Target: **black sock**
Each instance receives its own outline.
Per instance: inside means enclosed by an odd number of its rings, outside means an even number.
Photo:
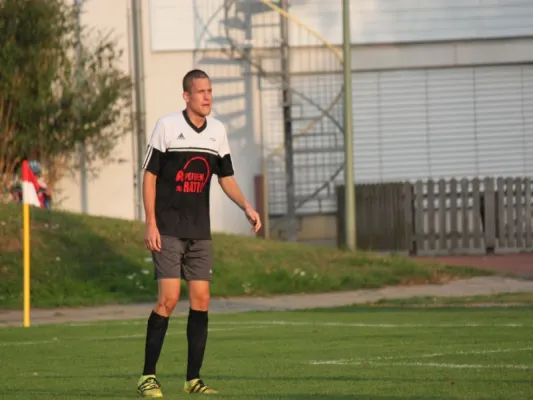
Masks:
[[[203,361],[206,346],[208,330],[208,311],[200,311],[189,309],[187,329],[188,351],[187,380],[198,378],[200,378],[200,371]]]
[[[148,320],[145,347],[145,360],[143,372],[143,375],[155,375],[156,371],[156,365],[158,361],[167,329],[169,320],[169,317],[165,317],[158,314],[154,311],[152,311]]]

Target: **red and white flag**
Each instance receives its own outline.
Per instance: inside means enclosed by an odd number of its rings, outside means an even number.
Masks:
[[[32,171],[27,160],[22,161],[22,190],[23,204],[33,205],[37,207],[41,206],[37,193],[40,187],[35,176]]]

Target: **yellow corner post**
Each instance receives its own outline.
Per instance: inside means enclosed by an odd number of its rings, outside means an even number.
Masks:
[[[23,313],[24,315],[24,327],[30,327],[31,323],[30,322],[30,215],[29,204],[25,203],[23,205],[23,253],[23,262],[24,266],[23,271],[23,287],[24,309]]]

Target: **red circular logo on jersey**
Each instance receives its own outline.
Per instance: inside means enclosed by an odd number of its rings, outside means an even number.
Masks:
[[[201,193],[210,176],[210,170],[208,162],[204,157],[197,156],[190,159],[183,168],[178,171],[175,179],[177,183],[176,190],[177,192],[192,193]]]

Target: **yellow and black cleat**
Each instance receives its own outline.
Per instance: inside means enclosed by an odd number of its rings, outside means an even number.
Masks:
[[[145,376],[141,376],[138,383],[137,390],[141,397],[155,398],[159,398],[164,397],[161,390],[161,386],[160,382],[156,379],[155,375],[147,375]]]
[[[193,379],[185,382],[184,386],[184,390],[186,393],[195,394],[215,394],[218,392],[214,390],[205,385],[201,379]]]

